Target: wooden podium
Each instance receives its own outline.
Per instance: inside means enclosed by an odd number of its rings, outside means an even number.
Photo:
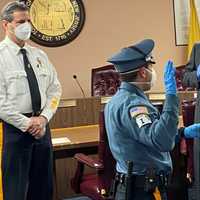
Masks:
[[[62,128],[78,126],[85,125],[97,124],[98,122],[98,111],[101,109],[100,100],[99,98],[95,98],[90,98],[70,99],[61,100],[59,107],[50,124],[51,128]]]
[[[87,98],[68,99],[64,99],[60,101],[59,107],[56,113],[50,123],[51,128],[62,128],[78,126],[89,125],[98,124],[99,112],[104,106],[107,101],[107,98],[109,101],[110,97],[89,97]]]

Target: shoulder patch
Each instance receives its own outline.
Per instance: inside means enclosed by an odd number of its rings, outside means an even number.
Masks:
[[[138,115],[137,115],[135,119],[136,119],[136,122],[139,128],[140,128],[145,125],[147,124],[151,124],[152,122],[150,117],[148,116],[150,115],[144,114],[140,114]]]
[[[58,107],[59,101],[57,97],[53,97],[51,101],[51,106],[50,106],[52,110],[54,110]]]
[[[146,107],[144,106],[136,106],[138,107],[133,107],[130,109],[130,113],[131,117],[134,117],[141,114],[148,114],[149,113]]]

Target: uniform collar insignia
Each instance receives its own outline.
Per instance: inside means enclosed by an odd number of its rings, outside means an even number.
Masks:
[[[17,56],[20,52],[21,47],[19,46],[14,42],[7,36],[6,36],[4,40],[4,43],[11,48],[12,48],[12,49],[16,54]],[[26,45],[26,42],[23,48],[27,50],[28,53],[30,53],[27,43]]]
[[[37,66],[39,67],[42,67],[42,63],[39,57],[37,57],[37,64],[38,62]]]

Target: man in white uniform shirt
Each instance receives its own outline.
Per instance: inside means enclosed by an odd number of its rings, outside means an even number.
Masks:
[[[24,42],[29,39],[31,32],[31,27],[28,9],[24,4],[16,1],[7,4],[3,9],[1,13],[1,18],[6,37],[0,44],[0,118],[3,122],[3,144],[2,167],[3,189],[4,200],[52,200],[52,146],[49,126],[48,123],[57,109],[61,94],[61,86],[57,78],[57,74],[53,66],[48,59],[47,55],[43,51]]]

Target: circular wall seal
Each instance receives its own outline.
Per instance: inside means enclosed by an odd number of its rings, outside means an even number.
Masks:
[[[70,42],[76,38],[79,34],[83,27],[85,19],[85,11],[84,6],[81,0],[24,0],[24,3],[29,7],[30,11],[30,16],[33,28],[31,36],[31,40],[39,44],[50,47],[55,47],[64,45]]]

